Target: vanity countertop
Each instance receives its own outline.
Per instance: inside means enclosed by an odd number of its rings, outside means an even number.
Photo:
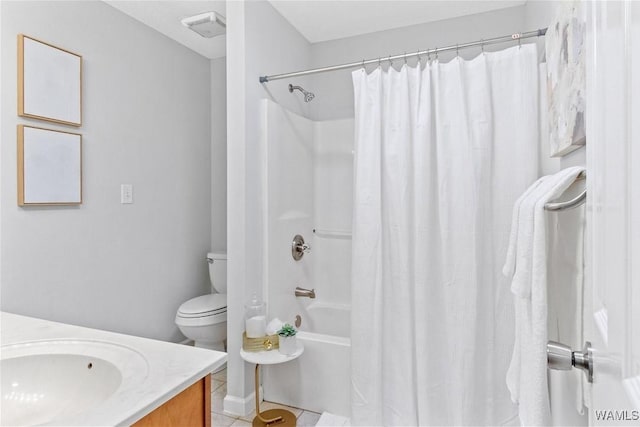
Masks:
[[[55,322],[3,312],[1,312],[0,319],[1,341],[2,351],[36,341],[39,345],[53,345],[57,342],[71,342],[80,343],[89,341],[106,345],[115,345],[137,353],[146,361],[146,375],[139,380],[127,382],[123,377],[122,386],[106,400],[74,418],[71,423],[77,425],[130,425],[177,395],[191,385],[222,365],[226,360],[226,353],[144,338]]]

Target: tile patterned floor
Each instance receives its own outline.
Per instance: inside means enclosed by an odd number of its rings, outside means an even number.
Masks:
[[[226,384],[226,368],[218,373],[212,374],[212,381],[211,385],[212,393],[212,399],[211,403],[212,411],[212,425],[216,427],[246,427],[251,426],[251,422],[255,416],[255,411],[246,416],[240,417],[234,417],[224,414],[223,409],[223,401],[227,391]],[[297,418],[297,427],[310,427],[315,426],[319,419],[321,414],[266,401],[261,404],[260,411],[277,408],[281,408],[291,411]]]

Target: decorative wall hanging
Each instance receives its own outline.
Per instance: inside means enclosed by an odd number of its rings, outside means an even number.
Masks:
[[[66,50],[21,34],[18,37],[18,116],[34,118],[79,127],[82,123],[81,105],[82,89],[82,57]]]
[[[78,134],[22,125],[18,125],[18,206],[41,205],[77,205],[82,203],[82,136]]]
[[[586,27],[584,13],[578,2],[560,2],[556,17],[553,22],[548,28],[545,39],[547,70],[547,81],[550,153],[552,157],[558,157],[569,153],[579,148],[585,144],[585,90],[586,86],[585,71],[585,47]]]

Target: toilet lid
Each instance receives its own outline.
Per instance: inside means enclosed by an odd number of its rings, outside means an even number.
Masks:
[[[208,294],[188,300],[179,307],[178,316],[183,317],[199,317],[210,316],[218,314],[226,313],[227,309],[227,305],[226,294]]]

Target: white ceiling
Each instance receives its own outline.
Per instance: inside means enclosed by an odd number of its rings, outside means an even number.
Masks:
[[[268,0],[310,43],[320,42],[423,23],[490,11],[524,4],[527,0],[500,0],[496,1],[480,0],[438,0],[373,0]],[[180,19],[205,12],[214,11],[226,17],[226,4],[224,0],[210,1],[189,1],[183,0],[163,1],[103,0],[108,4],[173,39],[207,58],[218,58],[226,55],[226,35],[209,39],[204,38],[181,24]]]
[[[296,1],[284,0],[269,0],[272,5],[302,34],[312,43],[342,38],[428,22],[437,21],[525,4],[525,0],[518,1],[514,0],[490,1],[479,0],[471,1],[456,1],[406,0],[384,1],[356,0],[300,0]]]
[[[181,24],[181,19],[206,12],[214,11],[226,17],[226,1],[185,1],[181,0],[167,1],[125,1],[103,0],[108,4],[141,22],[151,27],[205,57],[211,59],[226,56],[226,35],[210,38],[204,38]]]

